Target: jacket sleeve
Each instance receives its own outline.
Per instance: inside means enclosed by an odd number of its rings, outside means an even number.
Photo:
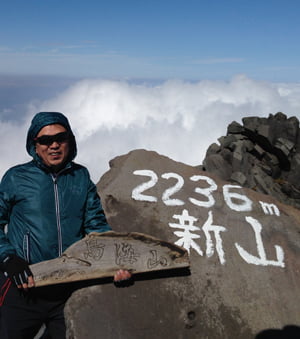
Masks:
[[[86,234],[92,232],[100,232],[98,233],[105,232],[111,230],[111,228],[107,222],[101,203],[101,201],[97,191],[96,185],[89,179],[88,193],[87,196],[85,212],[84,229]]]
[[[0,185],[0,262],[2,262],[8,255],[15,254],[15,250],[8,240],[5,230],[5,226],[9,223],[10,214],[14,201],[13,186],[14,188],[12,177],[7,172],[3,178]]]

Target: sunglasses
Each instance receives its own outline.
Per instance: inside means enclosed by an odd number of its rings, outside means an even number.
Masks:
[[[34,141],[42,145],[46,145],[49,146],[53,143],[56,142],[60,144],[61,143],[63,143],[69,141],[70,135],[70,133],[68,132],[63,132],[53,135],[43,135],[39,137],[34,138]]]

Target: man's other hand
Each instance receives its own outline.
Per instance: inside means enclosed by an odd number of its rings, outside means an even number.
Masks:
[[[114,281],[115,285],[119,287],[123,287],[128,286],[132,284],[132,274],[127,270],[119,269],[114,276]]]

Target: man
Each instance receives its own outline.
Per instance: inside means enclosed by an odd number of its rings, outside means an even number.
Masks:
[[[27,151],[33,159],[27,163],[13,167],[5,173],[0,186],[0,264],[1,269],[0,276],[2,315],[1,338],[33,338],[41,325],[45,323],[51,337],[56,339],[65,337],[65,326],[63,314],[64,304],[72,292],[69,284],[53,287],[34,288],[35,281],[28,265],[58,257],[71,245],[82,238],[86,234],[93,231],[104,232],[111,229],[106,220],[95,185],[91,182],[88,171],[85,167],[73,162],[77,152],[76,141],[68,121],[63,114],[55,112],[41,112],[34,116],[28,132],[26,147]],[[125,280],[131,277],[130,272],[121,270],[116,273],[114,280],[119,281]],[[4,231],[7,224],[7,232]]]

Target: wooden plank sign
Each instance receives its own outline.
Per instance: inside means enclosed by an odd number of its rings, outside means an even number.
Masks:
[[[133,232],[129,233],[119,233],[111,231],[103,233],[91,233],[81,240],[72,245],[64,252],[62,256],[55,259],[41,262],[30,266],[34,276],[36,287],[84,280],[113,277],[117,270],[122,269],[128,270],[134,274],[144,272],[175,269],[180,268],[189,267],[189,257],[187,251],[183,248],[168,242],[160,240],[151,236],[140,233]]]

